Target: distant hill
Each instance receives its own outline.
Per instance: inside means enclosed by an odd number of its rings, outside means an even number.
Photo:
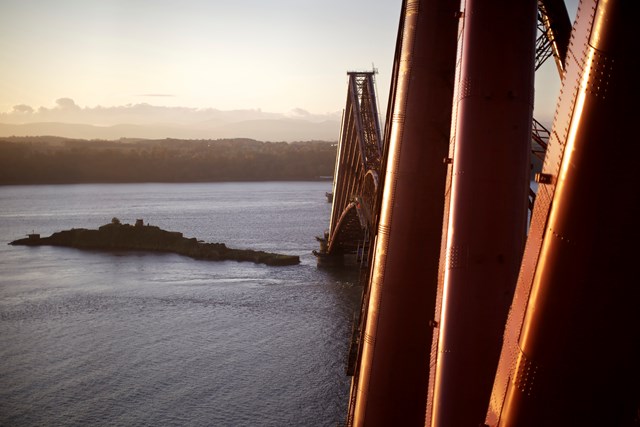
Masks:
[[[160,139],[154,140],[133,138],[117,140],[90,140],[40,136],[36,137],[0,137],[0,185],[15,184],[117,183],[136,182],[208,182],[233,181],[318,180],[333,174],[336,155],[336,143],[329,141],[281,142],[263,142],[250,139]]]
[[[0,123],[0,137],[21,136],[40,136],[44,135],[70,138],[89,139],[145,138],[152,139],[166,138],[189,139],[247,138],[265,141],[287,141],[318,140],[337,141],[339,137],[340,123],[335,120],[329,120],[317,122],[293,118],[279,118],[275,119],[265,119],[247,120],[235,122],[224,122],[213,120],[189,125],[164,123],[154,124],[121,124],[106,126],[53,122],[40,122],[20,124]]]

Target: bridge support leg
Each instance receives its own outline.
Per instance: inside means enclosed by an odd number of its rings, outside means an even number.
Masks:
[[[532,223],[509,321],[486,423],[493,426],[589,425],[626,426],[637,425],[640,399],[640,290],[637,271],[640,207],[640,193],[637,188],[638,162],[640,155],[637,132],[637,100],[640,96],[639,69],[640,46],[635,25],[640,8],[638,2],[582,0],[578,10],[563,85],[543,170],[546,178],[540,185],[533,213]]]
[[[437,357],[430,407],[431,426],[468,426],[481,424],[485,417],[501,348],[503,331],[517,278],[526,236],[529,177],[529,159],[533,106],[534,60],[537,2],[533,0],[504,1],[498,0],[466,0],[460,69],[449,209],[443,253],[442,301],[438,330],[439,336],[433,350]]]
[[[456,50],[459,0],[405,0],[404,5],[401,44],[397,49],[394,65],[398,71],[390,123],[388,158],[385,177],[381,211],[369,287],[370,292],[358,369],[353,379],[349,420],[355,425],[379,426],[400,425],[424,425],[426,408],[429,356],[432,333],[429,323],[433,315],[437,280],[446,173],[446,166],[443,162],[448,150]]]

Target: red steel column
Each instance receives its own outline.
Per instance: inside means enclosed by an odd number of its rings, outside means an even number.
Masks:
[[[525,241],[530,164],[529,160],[533,104],[534,62],[537,10],[537,0],[504,1],[500,0],[467,0],[464,15],[461,70],[458,92],[457,119],[449,212],[446,241],[441,314],[439,329],[431,419],[434,426],[477,426],[484,421],[501,347],[502,334],[518,273]]]
[[[428,326],[433,314],[437,279],[446,169],[443,160],[447,155],[448,149],[455,64],[458,0],[407,0],[400,57],[400,65],[391,125],[390,141],[381,212],[370,284],[370,295],[359,369],[354,382],[356,395],[353,425],[380,426],[398,425],[413,426],[424,424],[429,371],[428,367],[432,329]]]
[[[577,425],[584,426],[637,426],[640,399],[640,289],[637,275],[640,208],[640,191],[638,187],[638,163],[640,159],[640,141],[637,127],[640,93],[639,67],[640,47],[636,26],[640,3],[621,0],[584,0],[579,7],[567,63],[567,70],[553,127],[553,151],[547,153],[532,228],[516,294],[524,304],[514,305],[514,317],[521,320],[507,328],[501,364],[506,371],[497,377],[487,423],[503,426]]]

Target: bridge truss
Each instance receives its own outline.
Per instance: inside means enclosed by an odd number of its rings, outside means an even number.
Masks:
[[[529,208],[532,218],[516,284],[492,300],[486,291],[475,295],[464,294],[476,283],[484,287],[496,280],[480,280],[469,272],[471,259],[477,264],[488,262],[485,253],[491,242],[470,259],[467,243],[446,245],[452,234],[446,222],[456,216],[459,234],[479,212],[461,206],[474,199],[481,210],[502,204],[494,189],[451,202],[451,180],[483,167],[490,156],[472,165],[463,162],[461,140],[471,146],[453,131],[461,117],[456,101],[478,95],[468,80],[441,75],[435,85],[415,85],[432,74],[431,64],[451,55],[450,37],[458,50],[457,69],[463,56],[480,63],[498,43],[472,58],[461,46],[465,22],[484,26],[488,24],[458,9],[458,0],[403,0],[384,139],[380,138],[372,73],[350,73],[334,179],[334,200],[329,231],[320,239],[319,264],[341,263],[345,254],[360,254],[363,290],[362,306],[355,325],[347,373],[353,376],[347,425],[382,425],[385,421],[412,420],[411,425],[447,425],[447,417],[466,417],[464,425],[540,425],[550,421],[628,416],[627,410],[638,410],[632,394],[620,392],[622,384],[638,389],[637,344],[640,321],[637,315],[638,291],[626,283],[633,272],[631,254],[622,250],[624,234],[637,241],[638,192],[628,189],[632,160],[638,157],[632,121],[622,106],[626,87],[636,95],[637,48],[631,27],[638,5],[614,0],[582,0],[573,30],[563,0],[539,0],[526,3],[531,17],[537,3],[537,38],[529,70],[537,70],[552,57],[563,83],[552,131],[531,117],[531,154],[544,162],[536,177],[540,191],[529,190]],[[451,135],[438,131],[428,136],[415,125],[447,109],[423,107],[430,96],[415,102],[416,94],[444,86],[451,80],[455,87]],[[504,328],[504,343],[488,349],[461,352],[473,355],[474,370],[486,372],[483,390],[450,365],[452,346],[445,341],[460,343],[483,342],[487,333],[500,334]],[[471,328],[445,327],[445,311],[471,319],[485,307],[504,306],[504,295],[513,295],[506,326],[503,320],[488,325],[470,321]],[[421,174],[413,160],[434,154],[419,150],[437,135],[450,139],[449,153],[442,155],[447,172],[446,181],[441,173]],[[419,238],[417,216],[442,231],[442,240]],[[616,144],[635,154],[607,162],[606,145]],[[431,29],[455,15],[461,22],[457,40],[451,37],[451,25]],[[425,192],[427,183],[446,192],[444,204]],[[592,350],[599,338],[612,337],[610,350],[598,352]],[[463,7],[497,7],[495,2],[478,0],[463,2]],[[451,277],[462,272],[469,278],[462,286],[452,286]],[[426,42],[415,35],[427,28],[439,39]],[[432,343],[431,356],[407,357]],[[430,265],[436,246],[440,256],[439,272]],[[598,229],[605,219],[615,233]],[[473,390],[460,401],[455,390]],[[441,50],[426,62],[421,54]],[[606,317],[615,329],[596,321]],[[491,262],[504,263],[503,251]],[[508,95],[514,97],[528,90],[524,87]],[[429,170],[439,169],[430,157]],[[431,22],[422,17],[442,14]],[[580,410],[589,398],[589,411]],[[506,256],[522,256],[516,249]],[[499,6],[491,16],[502,16]],[[403,42],[410,47],[399,53]],[[504,21],[492,21],[497,29]],[[519,165],[508,174],[523,170]]]
[[[370,234],[375,222],[375,207],[382,164],[382,142],[375,88],[375,71],[355,71],[347,73],[348,77],[347,99],[343,116],[334,176],[332,213],[328,230],[323,237],[317,238],[320,243],[320,251],[314,251],[320,265],[330,265],[343,264],[346,256],[353,255],[362,265],[366,265]]]

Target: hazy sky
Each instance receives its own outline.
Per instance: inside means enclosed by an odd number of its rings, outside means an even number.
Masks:
[[[16,105],[25,104],[34,108],[55,106],[58,98],[70,98],[80,107],[112,106],[145,103],[156,105],[222,109],[256,109],[282,113],[298,108],[319,114],[341,110],[345,103],[347,70],[371,69],[373,62],[379,71],[377,84],[383,108],[386,102],[402,0],[180,0],[0,0],[0,112],[8,112]],[[553,67],[547,67],[549,76],[536,86],[536,97],[552,114],[559,82]],[[568,6],[572,20],[577,0],[570,0]]]

